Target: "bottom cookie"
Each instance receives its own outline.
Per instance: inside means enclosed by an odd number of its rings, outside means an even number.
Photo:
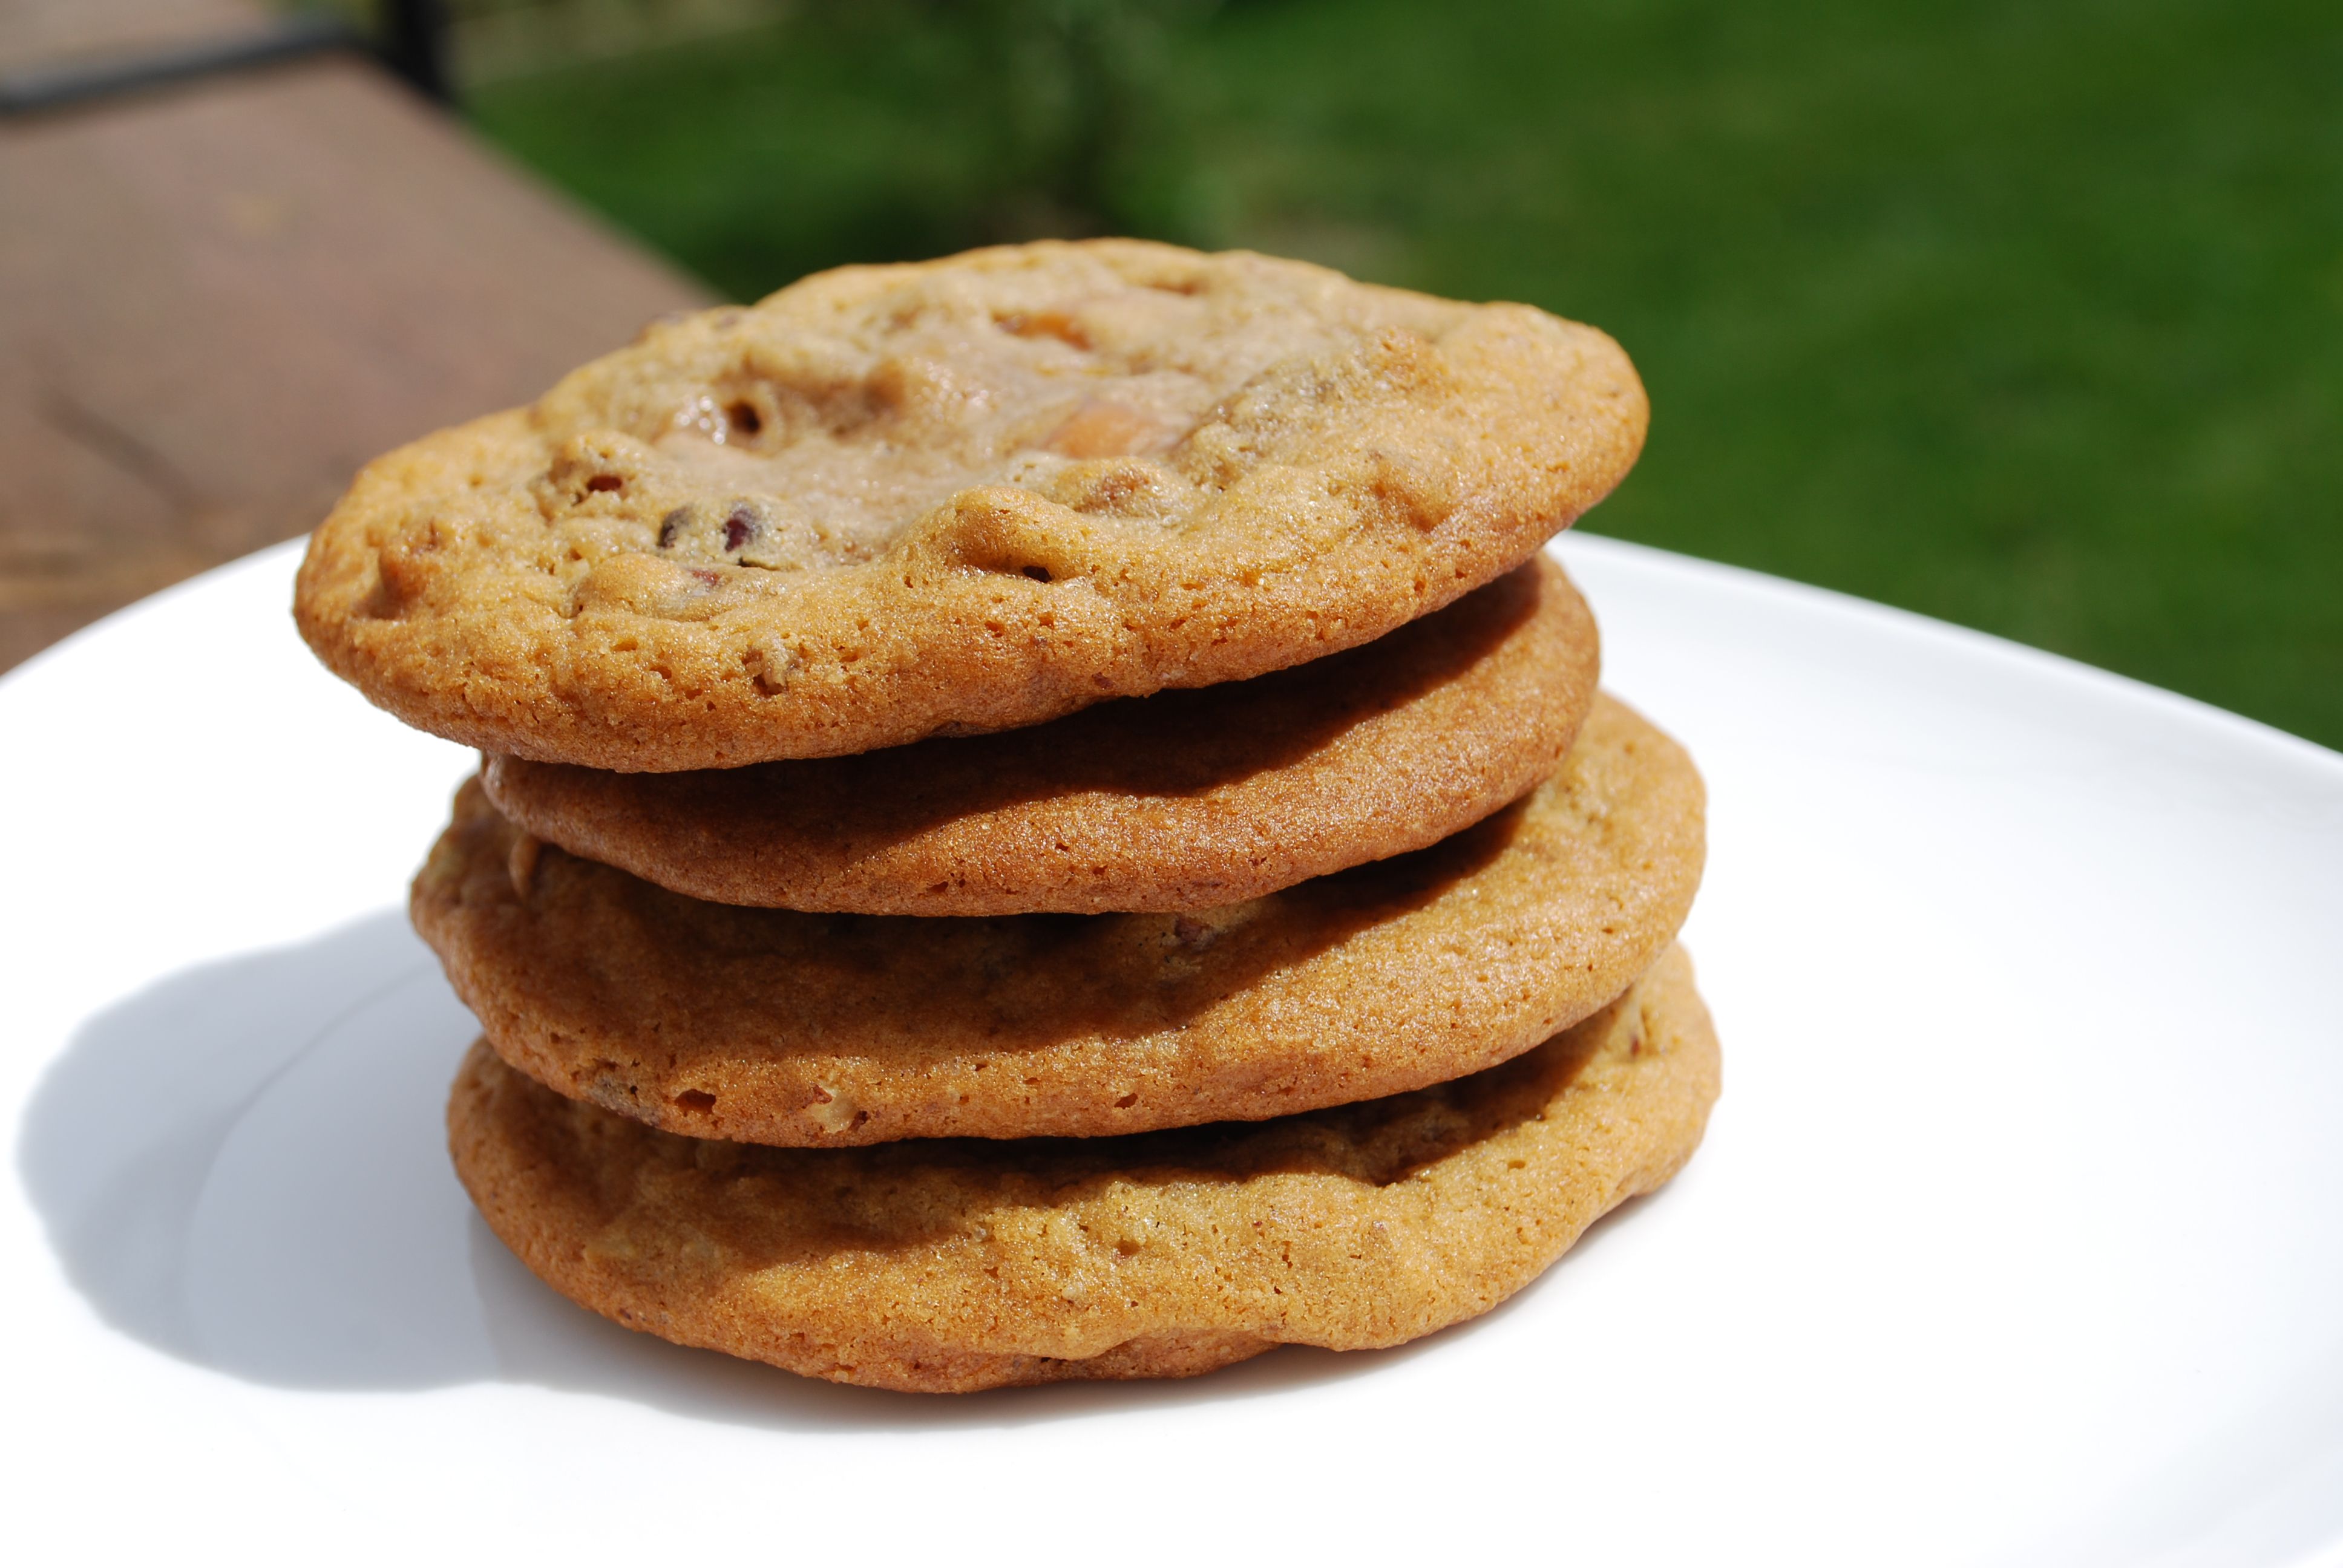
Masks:
[[[1289,1342],[1350,1350],[1393,1345],[1490,1310],[1553,1263],[1604,1211],[1669,1180],[1697,1145],[1720,1082],[1717,1044],[1682,949],[1671,948],[1622,998],[1536,1049],[1480,1074],[1408,1093],[1272,1120],[1082,1140],[913,1141],[837,1150],[781,1149],[680,1137],[552,1093],[477,1044],[458,1075],[447,1115],[457,1171],[491,1227],[540,1277],[571,1298],[627,1326],[830,1380],[906,1391],[955,1392],[1071,1379],[1192,1376]]]

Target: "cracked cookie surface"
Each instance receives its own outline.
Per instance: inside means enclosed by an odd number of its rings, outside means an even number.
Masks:
[[[762,302],[654,325],[637,344],[574,372],[537,404],[441,432],[370,463],[313,538],[297,585],[297,622],[327,664],[409,723],[498,754],[611,769],[664,771],[824,756],[1041,722],[1104,699],[1249,678],[1366,642],[1502,575],[1611,490],[1641,449],[1647,407],[1631,365],[1609,337],[1521,305],[1468,306],[1362,284],[1305,264],[1123,241],[1012,246],[928,263],[818,274]]]
[[[1032,912],[1186,911],[1260,897],[1308,879],[1433,844],[1514,799],[1557,766],[1593,701],[1600,654],[1594,619],[1559,567],[1544,558],[1364,647],[1246,681],[1101,704],[1044,726],[857,755],[683,773],[628,774],[495,757],[482,773],[491,801],[523,831],[682,893],[720,903],[880,914],[961,916]]]
[[[1229,906],[1185,914],[1035,915],[942,920],[743,909],[692,900],[519,834],[470,782],[412,890],[413,920],[499,1053],[552,1088],[678,1132],[784,1145],[859,1144],[916,1137],[1091,1136],[1222,1120],[1253,1120],[1414,1089],[1488,1066],[1533,1046],[1615,997],[1671,939],[1690,907],[1703,862],[1703,788],[1682,749],[1621,704],[1600,695],[1560,769],[1522,800],[1437,845]]]
[[[1291,1342],[1347,1350],[1393,1345],[1488,1311],[1549,1267],[1604,1212],[1668,1181],[1697,1146],[1721,1081],[1716,1040],[1682,950],[1670,948],[1626,993],[1557,1037],[1499,1067],[1407,1094],[1275,1120],[1089,1141],[918,1141],[853,1150],[780,1150],[674,1136],[546,1091],[477,1045],[458,1074],[447,1116],[458,1172],[491,1227],[541,1278],[574,1300],[629,1327],[830,1380],[908,1391],[954,1392],[1071,1379],[1191,1376]]]

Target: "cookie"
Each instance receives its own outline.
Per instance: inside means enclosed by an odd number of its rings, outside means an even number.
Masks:
[[[457,1171],[493,1231],[553,1288],[623,1325],[830,1380],[908,1391],[954,1392],[1071,1379],[1190,1376],[1291,1342],[1344,1350],[1393,1345],[1488,1311],[1542,1272],[1608,1209],[1666,1182],[1695,1149],[1720,1083],[1717,1045],[1682,950],[1672,949],[1624,996],[1537,1049],[1466,1079],[1386,1099],[1278,1119],[1090,1141],[920,1141],[860,1150],[786,1150],[677,1137],[548,1091],[477,1045],[458,1075],[448,1113]]]
[[[1621,705],[1599,697],[1563,768],[1523,799],[1440,844],[1234,905],[1191,914],[1036,915],[945,920],[742,909],[694,900],[518,834],[471,783],[413,889],[413,919],[499,1053],[550,1087],[677,1132],[781,1145],[855,1144],[924,1137],[1092,1136],[1222,1120],[1253,1120],[1403,1091],[1479,1070],[1528,1049],[1614,998],[1666,946],[1689,909],[1703,862],[1702,785],[1682,749]]]
[[[679,770],[860,752],[929,738],[1034,725],[1104,699],[1245,678],[1369,641],[1503,574],[1604,495],[1633,464],[1647,422],[1644,394],[1624,353],[1604,335],[1519,305],[1469,306],[1358,283],[1303,264],[1122,240],[1000,248],[925,264],[849,268],[808,278],[761,303],[656,323],[635,345],[573,373],[537,404],[435,435],[371,463],[313,538],[297,585],[297,624],[324,662],[407,722],[497,754],[618,770]]]
[[[1594,621],[1558,567],[1543,558],[1363,648],[1246,681],[1101,704],[1045,726],[858,755],[674,774],[626,774],[498,757],[487,763],[482,782],[497,809],[526,832],[679,892],[722,903],[900,915],[1192,910],[1255,898],[1311,878],[1435,843],[1512,800],[1556,768],[1593,699],[1599,659]]]

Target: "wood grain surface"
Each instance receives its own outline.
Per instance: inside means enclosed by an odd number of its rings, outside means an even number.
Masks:
[[[706,302],[702,289],[497,158],[451,120],[363,59],[329,55],[0,123],[0,669],[132,598],[314,526],[361,462],[437,427],[531,398],[570,366],[624,342],[654,315]],[[261,14],[229,0],[32,0],[0,9],[0,66],[106,57],[150,43],[179,43]]]

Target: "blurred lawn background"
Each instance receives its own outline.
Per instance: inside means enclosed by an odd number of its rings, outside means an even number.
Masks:
[[[1691,0],[805,0],[783,10],[751,0],[457,0],[477,39],[502,38],[467,83],[465,109],[486,136],[729,295],[749,299],[822,266],[940,254],[984,241],[1111,230],[1312,257],[1368,278],[1464,297],[1522,299],[1605,327],[1636,357],[1656,408],[1646,457],[1587,527],[1905,606],[2138,676],[2343,749],[2343,10],[2331,0],[2046,0],[1965,4]]]

